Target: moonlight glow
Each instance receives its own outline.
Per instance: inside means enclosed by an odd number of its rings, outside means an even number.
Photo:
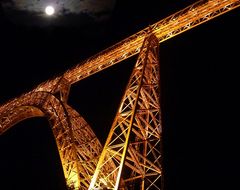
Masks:
[[[47,6],[45,9],[45,13],[50,16],[54,14],[55,11],[53,6]]]

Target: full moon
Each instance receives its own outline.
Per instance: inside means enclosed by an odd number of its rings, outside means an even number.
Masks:
[[[45,13],[50,16],[54,14],[55,11],[53,6],[47,6],[45,9]]]

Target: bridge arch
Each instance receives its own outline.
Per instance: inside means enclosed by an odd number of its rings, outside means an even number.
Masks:
[[[1,134],[23,120],[34,117],[47,117],[54,135],[61,161],[66,181],[68,185],[74,185],[76,188],[81,186],[81,189],[87,189],[89,185],[97,164],[99,156],[102,150],[102,146],[91,128],[80,114],[68,105],[60,100],[53,93],[42,91],[36,91],[24,95],[7,103],[0,111],[0,134]]]

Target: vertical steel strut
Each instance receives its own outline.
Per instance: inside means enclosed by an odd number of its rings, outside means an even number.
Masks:
[[[160,96],[160,79],[158,53],[158,39],[151,33],[147,35],[144,41],[137,61],[132,73],[124,95],[110,131],[106,142],[102,152],[89,188],[89,190],[100,189],[131,189],[135,186],[139,189],[161,189],[161,156],[160,147],[161,127]],[[115,170],[107,170],[104,166],[112,161],[115,163]]]

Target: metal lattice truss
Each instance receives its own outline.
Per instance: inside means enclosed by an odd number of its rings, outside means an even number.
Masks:
[[[134,55],[138,54],[142,45],[144,39],[150,27],[153,33],[157,36],[159,43],[161,43],[175,36],[195,27],[212,19],[236,8],[240,6],[240,0],[201,0],[177,12],[142,30],[112,46],[95,55],[80,63],[74,68],[69,70],[64,73],[64,78],[71,84],[75,83],[96,73],[101,71],[122,61]],[[35,90],[39,90],[50,91],[54,85],[58,82],[59,78],[56,78],[39,85]]]
[[[19,99],[14,100],[8,110],[6,110],[0,114],[1,133],[22,120],[33,117],[47,117],[51,125],[58,149],[65,177],[68,185],[73,185],[82,189],[88,189],[91,179],[91,178],[94,173],[98,160],[98,158],[102,150],[102,146],[91,128],[87,123],[76,111],[52,94],[48,92],[32,92],[34,93],[29,93],[23,96]],[[114,166],[108,166],[113,168]]]
[[[158,44],[162,42],[240,6],[240,0],[201,0],[184,9],[157,22],[99,53],[80,63],[60,76],[45,82],[39,85],[33,90],[18,97],[0,106],[0,135],[19,122],[28,118],[35,117],[47,117],[51,125],[58,149],[63,167],[64,173],[67,183],[83,190],[88,189],[106,188],[113,189],[134,189],[134,184],[136,189],[160,189],[161,174],[161,158],[160,147],[161,124],[159,98],[159,85]],[[139,57],[130,79],[128,86],[111,129],[104,148],[102,146],[91,128],[83,118],[72,108],[67,103],[68,96],[70,92],[71,85],[79,81],[118,63],[138,53]],[[148,35],[150,30],[153,35]],[[144,40],[147,35],[147,40]]]
[[[105,188],[118,190],[119,186],[125,189],[128,185],[136,185],[138,181],[140,189],[160,189],[161,167],[160,161],[161,157],[160,148],[160,141],[161,127],[159,95],[160,93],[159,86],[160,82],[159,73],[158,50],[158,40],[154,35],[150,35],[145,40],[138,59],[133,71],[118,111],[108,136],[106,143],[104,147],[94,175],[89,190]],[[115,170],[106,170],[104,166],[113,161],[116,166]],[[122,171],[124,166],[128,167],[122,175]],[[121,175],[122,177],[122,181],[120,186]]]

